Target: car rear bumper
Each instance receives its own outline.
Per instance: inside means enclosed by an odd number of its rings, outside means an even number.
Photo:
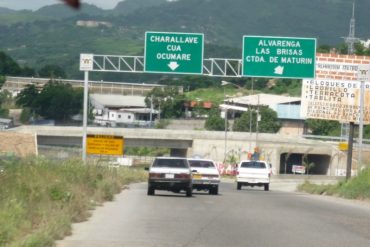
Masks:
[[[200,189],[198,190],[205,189],[214,188],[218,186],[220,182],[219,180],[193,180],[193,188],[196,189]]]
[[[249,178],[237,177],[236,182],[244,184],[248,185],[246,184],[250,184],[259,185],[267,184],[271,181],[270,180],[269,178]]]
[[[150,180],[148,181],[148,185],[154,189],[159,190],[176,190],[187,189],[192,187],[192,181],[186,180],[170,180],[163,179],[159,180]]]

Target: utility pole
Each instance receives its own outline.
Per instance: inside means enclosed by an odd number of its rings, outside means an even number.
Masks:
[[[153,115],[153,95],[151,95],[150,102],[150,124],[152,127]]]
[[[252,114],[251,103],[250,103],[249,107],[248,111],[249,109],[249,152],[252,152],[251,144],[252,138]],[[250,96],[253,95],[254,85],[254,78],[251,78],[251,92]]]
[[[348,54],[351,55],[354,53],[354,44],[359,41],[359,39],[355,37],[355,0],[353,1],[352,16],[350,20],[350,24],[349,33],[348,37],[344,37],[345,43],[347,43],[348,47]],[[351,177],[352,163],[353,144],[354,128],[354,122],[350,122],[349,130],[348,143],[347,160],[346,179],[348,179]]]

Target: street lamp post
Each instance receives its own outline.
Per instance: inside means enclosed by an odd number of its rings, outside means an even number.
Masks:
[[[228,123],[228,110],[226,106],[225,109],[225,117],[224,115],[225,122],[225,126],[224,147],[224,162],[226,162],[227,156],[227,141]],[[222,80],[221,82],[221,86],[232,85],[238,88],[238,89],[242,89],[242,87],[234,83]],[[224,103],[226,99],[225,89],[224,87]]]

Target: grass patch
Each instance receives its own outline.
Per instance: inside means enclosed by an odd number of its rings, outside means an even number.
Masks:
[[[113,168],[100,164],[89,164],[85,165],[79,160],[71,160],[60,162],[36,158],[28,158],[23,160],[16,160],[1,164],[3,170],[0,174],[0,246],[53,246],[54,241],[70,234],[72,223],[86,220],[89,216],[89,211],[104,201],[113,200],[115,194],[121,191],[124,185],[134,182],[143,181],[146,177],[146,172],[132,168]]]
[[[298,190],[313,194],[317,194],[334,195],[349,199],[370,199],[370,167],[361,172],[358,176],[354,177],[347,181],[341,181],[334,185],[321,185],[313,184],[308,181],[298,186]]]

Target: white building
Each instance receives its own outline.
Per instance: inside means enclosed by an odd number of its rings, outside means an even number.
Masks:
[[[146,107],[145,101],[145,97],[141,96],[108,95],[100,94],[90,94],[90,101],[93,108],[92,112],[95,118],[94,123],[105,126],[115,126],[119,125],[127,127],[138,126],[152,126],[154,121],[159,115],[159,111]]]

